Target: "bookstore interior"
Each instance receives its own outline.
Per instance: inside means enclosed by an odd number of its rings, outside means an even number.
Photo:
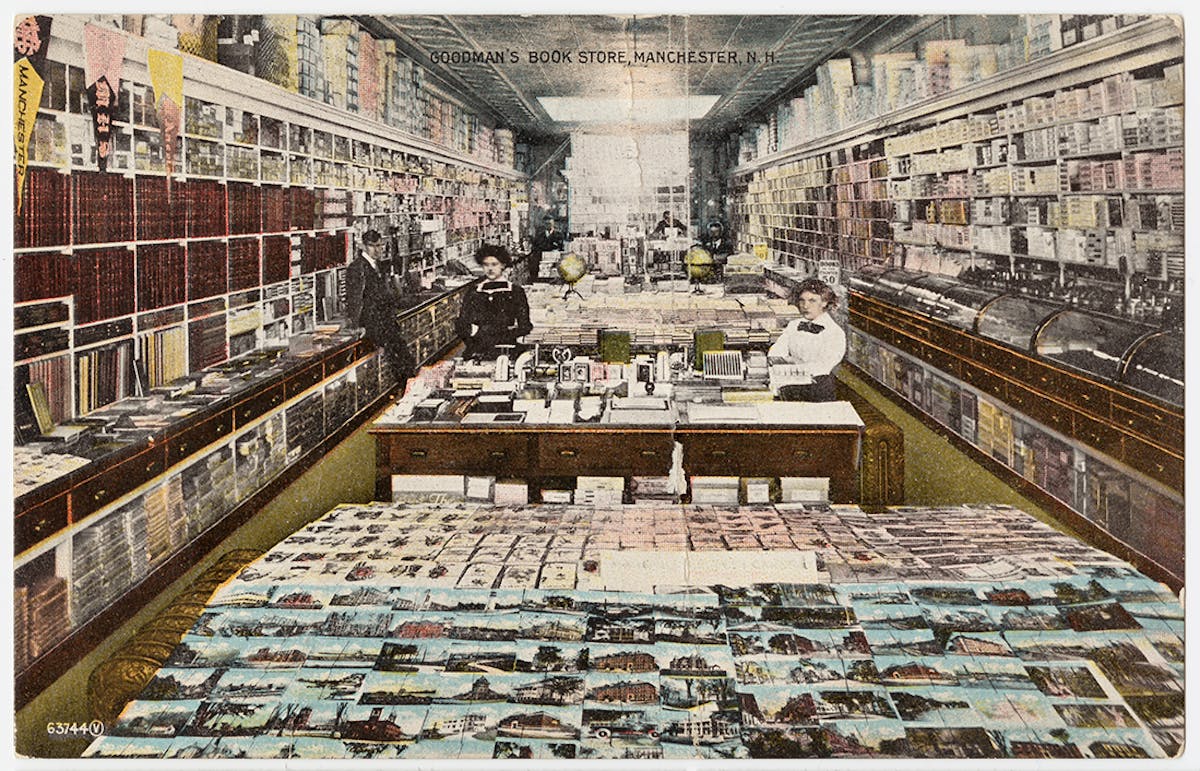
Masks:
[[[14,751],[24,758],[490,759],[1179,758],[1184,749],[1183,19],[1164,15],[489,16],[58,15],[14,17]]]

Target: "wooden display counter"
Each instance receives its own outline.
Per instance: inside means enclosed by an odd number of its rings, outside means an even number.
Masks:
[[[586,476],[665,476],[671,471],[674,442],[683,445],[682,467],[688,476],[828,477],[831,502],[843,503],[858,502],[863,422],[847,402],[805,405],[785,403],[787,409],[802,413],[785,422],[690,424],[684,416],[678,423],[652,426],[595,423],[483,425],[455,423],[378,421],[369,429],[376,439],[376,498],[390,500],[392,474],[453,474],[525,478],[533,489],[541,479]]]

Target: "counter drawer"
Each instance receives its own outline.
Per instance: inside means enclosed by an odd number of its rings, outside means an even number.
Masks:
[[[1182,415],[1177,415],[1153,405],[1132,399],[1115,393],[1112,398],[1112,419],[1124,429],[1140,436],[1156,440],[1171,447],[1182,450],[1184,443],[1184,421]]]
[[[260,417],[282,404],[285,398],[284,383],[279,383],[236,404],[233,408],[236,426],[240,428]]]
[[[503,476],[526,474],[529,465],[528,434],[497,433],[481,432],[468,435],[436,432],[427,433],[377,434],[376,441],[382,443],[386,450],[382,457],[388,465],[390,473],[411,474],[485,474]]]
[[[350,346],[350,347],[331,355],[324,360],[324,376],[328,377],[350,365],[355,360],[356,346]]]
[[[1125,441],[1125,463],[1181,493],[1184,491],[1184,463],[1182,458],[1136,438],[1126,436]]]
[[[289,378],[285,383],[285,396],[289,399],[307,390],[321,381],[324,376],[324,370],[321,363],[315,363]]]
[[[106,469],[101,473],[77,485],[70,493],[70,508],[72,521],[77,522],[165,471],[166,465],[166,452],[162,444],[150,448]]]
[[[233,426],[233,410],[227,409],[181,432],[167,441],[167,467],[174,466],[205,447],[231,434]]]
[[[14,520],[14,537],[15,547],[14,554],[18,554],[33,546],[67,527],[68,517],[67,494],[63,493],[32,507]]]
[[[857,431],[850,429],[840,432],[794,431],[757,431],[753,433],[696,433],[683,435],[685,472],[697,475],[778,476],[831,476],[844,471],[857,469],[860,438]]]
[[[670,471],[673,442],[669,432],[580,432],[545,433],[538,436],[535,468],[539,474],[550,476],[608,475],[620,476],[641,475],[665,475]]]

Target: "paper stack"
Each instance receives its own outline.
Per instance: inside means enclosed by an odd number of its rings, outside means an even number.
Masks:
[[[691,480],[692,504],[738,505],[740,479],[735,476],[692,476]]]
[[[393,502],[426,501],[440,500],[453,501],[462,501],[465,495],[465,478],[460,475],[412,475],[394,474],[392,478]]]
[[[787,503],[828,503],[829,497],[829,479],[824,477],[784,477],[780,479],[781,489],[781,501]]]
[[[581,476],[577,477],[575,493],[575,503],[581,505],[619,505],[622,501],[625,480],[621,477],[609,477]]]

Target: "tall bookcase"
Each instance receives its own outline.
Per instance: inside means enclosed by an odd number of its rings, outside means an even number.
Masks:
[[[341,310],[345,269],[358,233],[372,227],[386,236],[390,258],[428,289],[447,260],[468,257],[483,240],[508,243],[514,230],[511,199],[523,196],[523,177],[514,171],[183,53],[184,117],[173,153],[164,152],[146,61],[150,42],[127,35],[107,170],[99,170],[84,83],[84,17],[55,16],[43,96],[33,133],[22,209],[15,215],[15,377],[20,414],[28,382],[42,384],[54,422],[93,420],[127,432],[111,451],[45,452],[34,431],[18,437],[15,570],[18,691],[23,702],[111,626],[214,545],[286,479],[364,418],[395,383],[369,344],[334,330]],[[452,341],[461,289],[441,294],[407,311],[401,321],[420,360],[439,355]],[[173,415],[171,396],[198,385],[213,398]]]
[[[852,272],[871,264],[952,276],[990,289],[1052,301],[1168,329],[1181,318],[1183,251],[1182,33],[1171,18],[1159,17],[1101,29],[1074,44],[968,85],[856,123],[791,148],[746,161],[731,173],[732,206],[743,250],[765,244],[774,262],[810,274],[829,259]],[[1123,387],[1046,364],[966,331],[943,343],[939,326],[855,294],[850,299],[850,362],[963,440],[1060,502],[1082,529],[1093,528],[1169,580],[1182,581],[1183,468],[1182,409]]]

